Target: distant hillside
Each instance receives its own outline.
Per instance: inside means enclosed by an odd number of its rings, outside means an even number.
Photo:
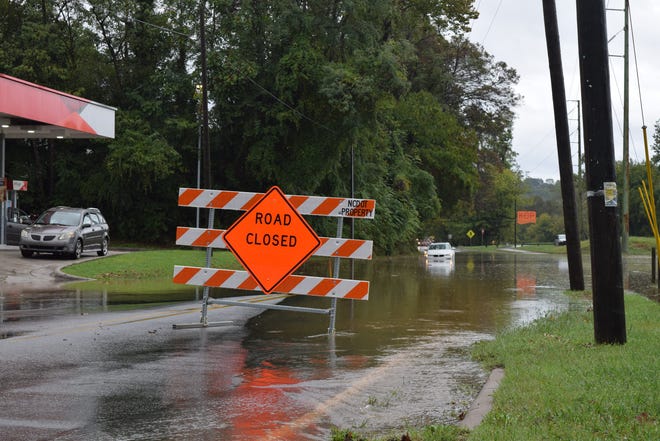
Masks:
[[[524,199],[518,208],[537,211],[537,215],[544,213],[551,215],[562,216],[562,204],[560,182],[551,180],[545,181],[538,178],[526,178],[524,181],[525,188]]]

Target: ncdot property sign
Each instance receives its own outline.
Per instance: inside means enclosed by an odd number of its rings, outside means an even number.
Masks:
[[[278,187],[274,185],[251,209],[247,211],[232,225],[224,232],[223,239],[227,246],[257,282],[265,293],[270,293],[309,258],[321,246],[321,241],[314,231],[288,200]]]

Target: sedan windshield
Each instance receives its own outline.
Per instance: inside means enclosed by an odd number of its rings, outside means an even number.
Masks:
[[[50,211],[45,213],[37,220],[37,224],[50,225],[73,226],[77,226],[80,222],[80,218],[81,214],[79,212],[63,211]]]

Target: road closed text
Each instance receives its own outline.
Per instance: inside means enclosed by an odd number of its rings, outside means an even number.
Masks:
[[[250,232],[246,234],[246,243],[250,245],[281,247],[295,247],[297,243],[297,237],[294,235],[279,234],[257,233]]]
[[[247,232],[245,239],[247,244],[259,246],[286,247],[295,247],[297,243],[297,236],[289,234],[274,234],[259,232]],[[269,225],[285,227],[290,226],[292,219],[290,214],[282,214],[278,213],[274,214],[269,212],[255,212],[254,217],[254,226]]]

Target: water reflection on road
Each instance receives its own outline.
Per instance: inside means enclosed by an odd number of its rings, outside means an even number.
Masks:
[[[504,252],[479,253],[457,252],[454,262],[429,264],[420,256],[380,259],[355,267],[355,278],[371,280],[369,301],[338,301],[336,336],[327,336],[327,316],[269,310],[249,320],[244,327],[175,330],[135,321],[135,325],[151,328],[96,332],[93,343],[65,341],[65,352],[46,344],[39,350],[44,358],[31,375],[28,365],[16,360],[16,369],[5,369],[0,384],[0,395],[10,399],[0,406],[0,415],[21,415],[24,426],[12,433],[57,434],[58,439],[168,440],[199,439],[245,440],[328,440],[333,426],[373,433],[409,426],[456,422],[487,376],[469,357],[468,348],[473,341],[489,338],[504,328],[521,325],[554,310],[578,306],[562,292],[568,288],[568,269],[565,257]],[[113,293],[94,294],[77,292],[71,317],[93,308],[91,297],[105,305]],[[286,299],[285,304],[326,308],[329,300],[299,296]],[[5,305],[3,322],[27,322],[45,317],[24,312],[15,316]],[[12,297],[28,303],[26,294],[15,293]],[[0,430],[5,430],[9,420],[0,418]],[[46,303],[31,300],[36,310]],[[309,263],[302,271],[319,270]],[[634,264],[627,280],[635,280]],[[47,304],[51,312],[57,309],[56,302]],[[20,355],[23,348],[7,346]],[[344,266],[341,277],[350,277]]]

